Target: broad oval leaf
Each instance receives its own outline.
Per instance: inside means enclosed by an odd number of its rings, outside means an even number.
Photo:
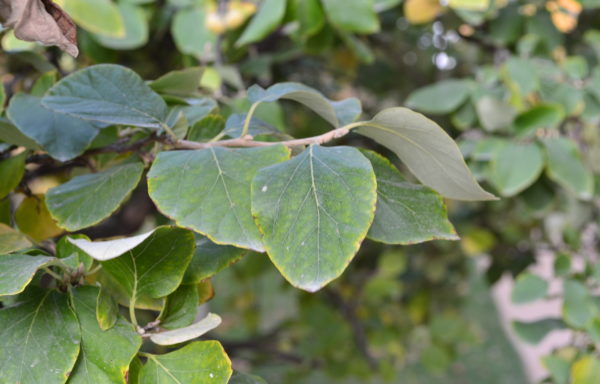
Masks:
[[[207,383],[216,384],[227,384],[232,372],[231,363],[220,343],[216,341],[203,341],[201,342],[193,342],[178,350],[162,355],[144,354],[148,359],[140,374],[140,383],[149,384],[203,384]]]
[[[10,253],[16,251],[26,248],[30,247],[31,244],[25,235],[24,235],[6,224],[0,223],[0,254]]]
[[[41,103],[42,98],[23,94],[16,94],[11,100],[7,110],[7,115],[23,135],[32,140],[45,150],[51,156],[58,160],[63,161],[69,160],[78,156],[87,148],[98,133],[99,129],[90,122],[75,117],[62,114],[46,108]]]
[[[86,228],[98,223],[115,212],[139,182],[144,168],[143,164],[137,162],[117,166],[98,173],[77,176],[66,183],[49,190],[45,196],[48,209],[51,215],[57,222],[59,226],[70,231],[75,231]]]
[[[101,262],[103,269],[113,280],[134,302],[141,296],[148,296],[154,298],[159,298],[167,295],[174,291],[182,281],[183,275],[191,259],[195,245],[193,233],[185,229],[174,227],[159,227],[151,235],[140,244],[120,257]]]
[[[196,249],[183,279],[183,284],[197,284],[204,280],[213,276],[228,266],[240,260],[247,252],[243,249],[231,246],[216,244],[206,238],[200,238],[196,243]]]
[[[489,180],[498,190],[502,196],[508,197],[513,196],[524,190],[535,182],[540,175],[544,167],[544,156],[542,151],[536,143],[511,143],[504,146],[494,153],[489,169]]]
[[[0,370],[3,382],[8,383],[30,383],[61,384],[65,383],[76,361],[80,348],[80,342],[81,334],[76,317],[69,304],[67,296],[54,291],[47,291],[36,288],[28,290],[24,300],[11,307],[0,309],[0,337],[2,344],[0,351]]]
[[[194,323],[198,311],[199,297],[197,285],[193,284],[182,284],[172,293],[166,297],[165,303],[159,317],[160,322],[159,324],[161,328],[170,329],[175,329],[185,327]]]
[[[250,208],[250,191],[252,178],[261,168],[287,160],[289,156],[289,150],[281,144],[267,147],[244,149],[211,148],[200,150],[163,152],[158,155],[148,175],[148,187],[150,196],[160,211],[176,221],[178,225],[190,228],[207,236],[214,242],[233,245],[258,251],[263,251],[260,234],[253,221]]]
[[[6,159],[0,160],[0,199],[2,199],[8,195],[12,190],[18,186],[23,176],[25,169],[25,160],[27,155],[26,151],[14,156],[10,157]]]
[[[242,35],[236,43],[237,47],[256,42],[261,40],[271,32],[276,29],[283,19],[285,13],[287,1],[275,0],[263,0],[259,10],[245,29]]]
[[[119,50],[128,50],[137,48],[143,46],[148,40],[148,22],[143,8],[130,3],[122,1],[116,4],[123,19],[124,27],[124,35],[119,37],[111,37],[99,34],[95,36],[99,43],[106,47]]]
[[[10,254],[6,255],[0,255],[0,296],[10,295],[14,295],[22,292],[31,281],[38,269],[50,265],[56,260],[54,257],[38,256],[33,256],[22,254]]]
[[[579,150],[576,144],[568,138],[548,138],[543,140],[547,156],[547,173],[550,178],[562,186],[571,191],[577,196],[582,199],[587,200],[592,197],[594,188],[594,182],[592,173],[583,164]]]
[[[518,277],[513,288],[511,298],[514,303],[519,304],[530,302],[543,298],[546,294],[548,289],[548,282],[542,278],[536,275],[528,273],[521,273]]]
[[[125,377],[130,363],[138,351],[142,343],[141,337],[130,323],[120,316],[114,326],[107,330],[101,329],[96,318],[96,301],[100,288],[91,286],[81,286],[71,291],[72,299],[72,304],[82,331],[81,337],[81,351],[75,366],[69,377],[69,384],[102,384],[125,383]]]
[[[168,113],[167,106],[162,98],[152,90],[136,73],[129,69],[118,65],[108,64],[100,64],[83,69],[66,77],[53,86],[42,99],[42,104],[55,111],[88,120],[98,121],[110,124],[118,124],[152,128],[160,128],[164,126]]]
[[[374,152],[365,150],[361,152],[370,160],[376,176],[377,186],[377,206],[373,223],[367,236],[373,240],[391,244],[412,244],[436,239],[451,240],[457,240],[458,237],[452,224],[448,221],[446,208],[441,196],[429,188],[419,185],[407,182],[396,168],[384,157]]]
[[[446,197],[459,200],[492,200],[496,198],[481,188],[466,165],[458,147],[446,132],[434,122],[422,115],[405,108],[391,108],[382,111],[364,126],[357,129],[358,133],[370,138],[394,151],[420,181]]]
[[[282,99],[289,99],[305,105],[323,118],[335,127],[337,127],[348,124],[355,120],[361,113],[362,109],[360,101],[354,97],[339,101],[334,101],[330,100],[314,89],[299,83],[286,82],[276,84],[265,90],[258,85],[254,85],[248,89],[248,100],[253,103],[264,102],[273,102]]]
[[[151,341],[159,345],[173,345],[188,341],[201,336],[220,325],[222,321],[218,315],[209,312],[208,315],[199,321],[189,326],[168,331],[151,334],[150,337]]]
[[[371,164],[357,149],[349,147],[337,147],[329,148],[312,145],[300,155],[286,162],[262,169],[255,178],[252,185],[252,212],[264,236],[263,241],[269,257],[285,278],[294,286],[312,292],[316,291],[341,274],[355,255],[373,220],[376,197],[376,180]]]
[[[406,102],[407,106],[426,113],[439,114],[446,114],[454,111],[466,101],[470,93],[470,85],[468,81],[462,80],[446,80],[421,88],[410,94]]]

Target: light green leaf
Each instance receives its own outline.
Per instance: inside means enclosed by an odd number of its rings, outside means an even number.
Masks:
[[[299,34],[301,38],[305,39],[316,34],[322,29],[325,24],[325,16],[320,0],[295,0],[294,8],[296,12],[296,16],[295,16],[299,23]]]
[[[550,179],[551,179],[572,192],[581,199],[587,200],[591,198],[593,194],[594,185],[592,173],[583,164],[579,150],[576,144],[569,139],[561,137],[559,138],[547,138],[542,141],[546,148],[547,158],[547,173]]]
[[[132,302],[136,301],[138,297],[147,296],[154,298],[164,297],[174,291],[182,281],[183,275],[191,259],[195,244],[193,233],[184,229],[175,227],[159,227],[145,240],[139,245],[120,257],[102,262],[103,271],[110,275],[114,282],[130,297]]]
[[[128,384],[142,384],[139,380],[139,376],[140,376],[143,365],[139,357],[135,357],[132,361],[129,368],[128,375]]]
[[[0,223],[0,254],[4,254],[20,250],[31,246],[31,244],[25,235],[24,235],[6,224]]]
[[[228,384],[267,384],[267,382],[263,379],[257,376],[249,374],[246,374],[238,372],[234,372],[234,373],[230,380]]]
[[[0,296],[10,295],[14,295],[22,292],[31,281],[38,269],[52,264],[56,259],[52,257],[40,256],[31,256],[23,254],[9,254],[5,255],[0,255]]]
[[[597,357],[592,355],[588,355],[583,357],[579,359],[572,365],[571,370],[571,384],[596,384],[600,375],[600,361]]]
[[[117,6],[123,20],[124,26],[124,35],[120,37],[112,37],[99,34],[95,36],[99,43],[104,46],[112,49],[121,50],[127,50],[139,48],[147,43],[148,39],[148,23],[143,8],[124,1],[120,1]]]
[[[42,98],[23,94],[17,94],[11,98],[7,113],[8,117],[12,121],[22,134],[36,143],[45,150],[53,157],[61,161],[66,161],[78,156],[87,148],[98,133],[98,128],[88,121],[83,120],[56,112],[43,107],[41,103]]]
[[[575,280],[568,279],[563,281],[563,292],[564,296],[562,312],[564,321],[572,327],[579,328],[585,328],[589,323],[598,313],[598,309],[587,287],[582,282]]]
[[[454,111],[466,101],[470,93],[470,86],[469,81],[452,79],[439,82],[432,85],[421,88],[410,94],[406,102],[407,106],[426,113],[439,114],[446,114]]]
[[[130,237],[104,241],[92,241],[80,238],[69,238],[69,241],[96,260],[103,261],[109,260],[120,256],[131,250],[141,244],[153,234],[155,230],[142,234]]]
[[[515,56],[508,59],[505,64],[504,72],[505,79],[510,85],[515,84],[520,96],[525,96],[539,89],[540,85],[540,80],[538,75],[538,71],[532,60]]]
[[[14,156],[8,158],[0,161],[0,199],[4,198],[18,186],[23,176],[25,169],[25,161],[27,156],[27,152],[22,152],[21,154]]]
[[[510,126],[516,113],[513,107],[506,103],[492,96],[487,96],[487,95],[478,99],[475,105],[479,121],[480,121],[481,125],[486,131],[491,132],[503,129]]]
[[[206,279],[211,277],[228,266],[240,260],[246,253],[244,249],[228,246],[216,244],[205,238],[200,238],[196,244],[196,250],[188,268],[184,276],[183,284],[197,284]]]
[[[396,168],[385,158],[374,152],[363,150],[362,153],[371,161],[377,180],[377,206],[373,223],[367,236],[373,240],[391,244],[412,244],[436,239],[457,240],[458,237],[452,225],[448,220],[446,208],[440,195],[427,187],[407,182]]]
[[[103,331],[111,329],[116,323],[118,318],[119,311],[118,304],[112,296],[105,288],[101,286],[97,296],[96,303],[96,318],[98,325]]]
[[[81,335],[76,316],[71,309],[66,295],[56,292],[37,289],[29,289],[25,298],[20,302],[11,307],[0,309],[0,339],[2,343],[0,350],[0,370],[3,383],[13,383],[32,384],[36,383],[53,384],[64,384],[74,365],[80,350],[80,339]]]
[[[491,161],[488,173],[489,180],[498,190],[502,196],[508,197],[516,195],[534,183],[540,175],[544,167],[545,159],[542,151],[536,143],[511,143],[510,145],[506,145],[494,154]]]
[[[376,197],[376,180],[371,164],[357,149],[349,147],[338,147],[328,148],[312,145],[301,154],[288,161],[260,170],[252,183],[252,213],[264,236],[263,241],[269,257],[285,278],[294,286],[312,292],[316,291],[341,274],[355,255],[373,220]]]
[[[46,195],[46,203],[49,211],[60,227],[64,228],[70,231],[76,231],[96,224],[108,217],[116,211],[138,184],[144,169],[143,163],[135,162],[112,167],[106,171],[84,175],[74,177],[68,182],[49,190]]]
[[[125,26],[124,21],[116,5],[110,0],[63,0],[63,8],[78,25],[90,32],[111,37],[119,38],[125,36]]]
[[[287,1],[277,0],[263,0],[258,11],[244,31],[242,35],[236,43],[238,47],[256,42],[261,40],[277,28],[283,19],[285,13]]]
[[[555,330],[562,329],[567,327],[561,319],[544,319],[532,322],[527,322],[513,321],[512,324],[513,329],[520,339],[530,344],[537,344],[545,338],[547,334]]]
[[[74,116],[84,119],[98,121],[110,124],[120,124],[151,128],[161,128],[165,123],[168,112],[166,104],[160,96],[151,90],[149,86],[133,71],[122,66],[110,64],[100,64],[83,69],[66,77],[53,86],[42,100],[43,105],[57,112]]]
[[[515,131],[520,135],[535,135],[536,131],[541,128],[555,128],[561,123],[565,116],[564,110],[561,105],[551,104],[540,104],[518,115],[514,122]]]
[[[378,32],[380,28],[378,16],[375,12],[373,0],[322,0],[326,15],[330,22],[336,27],[346,31],[364,34],[369,34]]]
[[[149,339],[156,344],[161,345],[172,345],[182,343],[199,337],[210,331],[220,325],[222,321],[218,315],[209,312],[208,315],[196,323],[186,327],[163,332],[151,334]]]
[[[260,233],[253,221],[250,209],[250,187],[252,179],[259,169],[287,160],[289,156],[289,150],[281,144],[267,147],[244,149],[209,148],[204,150],[163,152],[158,155],[148,175],[148,187],[150,196],[160,211],[177,222],[181,226],[190,228],[207,236],[217,243],[230,244],[258,251],[263,251]]]
[[[71,291],[72,302],[81,330],[81,351],[76,364],[69,378],[69,384],[107,384],[120,383],[125,384],[125,377],[130,363],[138,351],[142,343],[141,337],[130,323],[120,317],[112,328],[105,330],[101,329],[96,318],[96,301],[100,288],[91,286],[81,286]]]
[[[192,97],[197,95],[200,84],[200,80],[204,72],[204,67],[189,67],[182,70],[176,70],[168,73],[149,83],[150,88],[161,94],[168,94],[183,97]]]
[[[204,384],[208,383],[215,384],[227,384],[232,372],[231,363],[220,343],[216,341],[192,342],[179,350],[162,355],[143,354],[149,359],[140,373],[140,383],[149,384]]]
[[[485,191],[478,185],[466,164],[458,147],[445,131],[434,122],[422,115],[405,108],[391,108],[382,111],[362,127],[358,128],[357,132],[372,139],[393,151],[422,183],[432,188],[444,196],[449,198],[461,200],[489,200],[496,199],[493,195]]]
[[[295,101],[306,106],[322,117],[335,127],[343,126],[352,122],[361,114],[362,110],[361,104],[359,100],[355,98],[350,98],[339,101],[333,101],[328,99],[316,90],[299,83],[287,82],[275,84],[266,90],[257,85],[254,85],[248,89],[248,100],[253,103],[264,102],[274,102],[281,99],[287,99]]]
[[[161,328],[170,329],[175,329],[185,327],[191,325],[196,319],[199,302],[199,298],[197,286],[193,284],[181,284],[178,289],[166,297],[165,304],[159,316],[160,324],[159,324]]]
[[[546,295],[548,288],[548,282],[540,277],[529,273],[520,273],[513,287],[511,299],[514,303],[521,304],[537,300],[542,298]]]
[[[217,40],[217,36],[206,28],[205,21],[205,7],[185,7],[177,11],[173,19],[171,26],[171,32],[176,45],[179,51],[183,53],[205,58],[210,56]]]
[[[550,355],[542,358],[543,364],[549,372],[551,377],[556,384],[568,384],[569,380],[570,372],[570,362],[561,357],[554,355]]]

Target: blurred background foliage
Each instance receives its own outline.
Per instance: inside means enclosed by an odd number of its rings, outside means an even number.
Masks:
[[[55,49],[17,40],[10,30],[2,34],[1,76],[7,95],[52,83],[56,77],[95,63],[117,63],[131,67],[147,79],[155,79],[172,70],[182,70],[182,84],[200,85],[203,94],[192,97],[169,90],[173,104],[181,104],[194,131],[201,133],[214,118],[248,110],[243,91],[254,82],[266,86],[279,81],[298,81],[318,89],[333,99],[354,95],[362,100],[367,116],[388,106],[405,105],[435,119],[456,140],[480,182],[503,199],[489,203],[450,203],[449,211],[462,240],[398,247],[366,242],[344,276],[317,294],[307,294],[289,287],[261,254],[251,254],[213,278],[214,298],[206,304],[224,317],[224,325],[213,335],[222,341],[237,370],[258,374],[271,383],[527,383],[522,364],[504,334],[488,288],[507,273],[516,279],[512,300],[522,304],[559,296],[563,301],[562,316],[529,323],[513,322],[514,332],[528,343],[537,343],[554,329],[572,329],[571,342],[544,358],[548,383],[593,384],[600,378],[600,266],[598,262],[600,213],[600,0],[511,1],[507,0],[217,0],[56,0],[78,24],[80,56],[75,59]],[[93,237],[132,234],[160,218],[142,191],[107,222],[87,232]],[[257,117],[297,137],[319,134],[328,129],[316,115],[284,103],[261,104]],[[27,179],[29,190],[40,195],[57,183],[55,175]],[[529,269],[544,254],[554,260],[553,276],[540,276]],[[374,143],[350,134],[342,142],[374,148]],[[56,229],[49,220],[45,233],[28,234],[41,239],[56,235]],[[97,145],[107,145],[118,138],[108,132],[95,140]],[[9,222],[6,200],[0,204],[0,222]],[[556,291],[549,289],[549,281],[558,282]]]

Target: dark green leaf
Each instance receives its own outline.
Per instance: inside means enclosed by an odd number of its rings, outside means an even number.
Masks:
[[[56,259],[52,257],[40,256],[32,256],[21,254],[10,254],[6,255],[0,255],[0,296],[10,295],[14,295],[22,292],[31,281],[38,269],[52,264]]]
[[[193,284],[180,285],[179,288],[168,296],[166,298],[165,304],[159,318],[161,328],[170,329],[182,328],[192,324],[196,318],[199,301],[197,286]]]
[[[375,12],[373,0],[322,0],[323,5],[328,19],[336,27],[351,32],[369,34],[378,32],[380,27],[378,17]]]
[[[560,105],[550,104],[540,104],[518,115],[514,122],[516,132],[520,135],[534,135],[539,128],[556,128],[564,118],[565,115],[564,110]]]
[[[230,380],[228,384],[267,384],[267,382],[263,379],[257,376],[249,374],[246,374],[238,372],[234,372],[234,373]]]
[[[328,148],[312,145],[300,155],[288,161],[260,170],[252,184],[252,212],[264,236],[263,241],[269,257],[285,278],[294,286],[309,291],[316,291],[341,274],[355,255],[373,220],[376,197],[376,181],[371,164],[357,149],[346,147]]]
[[[545,338],[547,334],[555,330],[565,328],[565,325],[563,321],[559,319],[544,319],[532,322],[527,322],[513,321],[512,325],[513,329],[520,339],[530,344],[537,344]]]
[[[29,149],[41,150],[43,148],[33,140],[24,134],[15,126],[8,120],[4,118],[0,117],[0,140],[12,144],[22,146]]]
[[[200,238],[196,244],[196,250],[188,268],[184,276],[183,284],[196,284],[206,279],[211,277],[231,264],[235,263],[243,257],[246,252],[244,249],[223,245],[216,244],[205,238]]]
[[[188,132],[187,137],[188,140],[201,142],[210,140],[219,134],[225,127],[225,120],[222,116],[215,114],[211,114],[206,116],[202,119],[191,126]]]
[[[14,156],[8,158],[0,161],[0,200],[5,197],[17,187],[23,176],[25,169],[25,160],[27,156],[27,152],[22,152],[21,154]]]

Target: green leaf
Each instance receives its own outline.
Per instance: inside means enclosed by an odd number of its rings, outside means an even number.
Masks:
[[[49,190],[46,195],[46,203],[49,211],[60,227],[64,228],[70,231],[76,231],[96,224],[108,217],[118,209],[138,184],[144,169],[143,163],[135,162],[112,167],[106,171],[84,175],[74,177],[68,182]]]
[[[277,0],[263,0],[258,11],[245,29],[242,35],[236,43],[238,47],[256,42],[261,40],[277,28],[283,19],[285,13],[287,1]]]
[[[376,180],[371,164],[356,148],[340,147],[329,148],[312,145],[301,154],[288,161],[260,170],[252,183],[252,213],[264,236],[263,242],[271,260],[287,280],[294,286],[312,292],[316,291],[341,274],[355,255],[373,220],[376,197]]]
[[[546,295],[548,288],[548,282],[540,277],[529,273],[521,273],[517,278],[513,288],[511,298],[513,303],[520,304],[537,300],[542,298]]]
[[[105,288],[101,286],[97,296],[96,303],[96,318],[98,325],[103,331],[111,329],[116,323],[118,318],[119,310],[118,304],[112,296]]]
[[[20,231],[28,236],[32,239],[39,242],[60,234],[64,231],[59,228],[51,217],[47,209],[43,196],[33,195],[23,200],[15,212],[15,221]]]
[[[186,327],[158,333],[154,333],[150,335],[150,340],[156,344],[161,345],[172,345],[182,343],[199,337],[210,331],[220,325],[222,321],[218,315],[209,312],[208,315],[196,323]]]
[[[543,153],[539,146],[535,143],[512,143],[503,147],[494,154],[489,168],[488,175],[490,181],[498,190],[500,194],[505,197],[513,196],[524,190],[535,182],[539,177],[543,170],[545,161]]]
[[[579,359],[572,365],[571,370],[571,384],[596,384],[600,375],[600,361],[597,357],[592,355],[588,355],[583,357]]]
[[[587,287],[579,281],[567,279],[563,283],[563,295],[564,295],[562,312],[564,321],[572,327],[579,328],[585,328],[589,323],[598,313],[598,309]]]
[[[592,197],[594,188],[593,175],[583,164],[579,150],[576,143],[566,138],[561,137],[559,138],[547,138],[542,141],[546,148],[547,158],[547,171],[548,177],[567,189],[572,192],[581,199],[588,200]]]
[[[0,117],[0,140],[4,142],[20,146],[30,149],[40,150],[43,148],[33,140],[24,134],[15,126],[7,119]]]
[[[326,15],[330,22],[336,27],[346,31],[364,34],[369,34],[378,32],[380,28],[378,16],[375,12],[373,0],[322,0]]]
[[[162,355],[143,354],[149,359],[140,373],[140,383],[149,384],[203,384],[207,383],[216,384],[227,384],[232,372],[231,363],[220,343],[216,341],[192,342],[179,350]]]
[[[6,224],[0,223],[0,254],[8,253],[20,250],[31,246],[31,244],[27,238],[21,233]]]
[[[95,36],[99,43],[104,46],[112,49],[121,50],[129,50],[138,48],[146,44],[148,40],[148,22],[144,13],[144,9],[140,7],[125,1],[120,1],[117,5],[124,24],[124,35],[120,37],[112,37],[99,34]]]
[[[461,200],[489,200],[496,199],[493,195],[483,190],[477,183],[464,161],[458,147],[445,131],[434,122],[422,115],[405,108],[391,108],[382,111],[362,127],[358,128],[357,132],[376,141],[392,150],[407,166],[414,175],[424,184],[432,188],[445,197]]]
[[[135,357],[132,361],[130,365],[127,378],[128,380],[128,384],[141,384],[139,376],[140,376],[143,365],[139,357]]]
[[[549,372],[551,377],[556,384],[568,384],[569,380],[570,370],[570,362],[561,357],[554,355],[550,355],[542,358],[543,364]]]
[[[16,94],[11,100],[7,112],[8,117],[12,121],[22,134],[36,143],[45,150],[53,157],[61,161],[66,161],[78,156],[87,148],[98,133],[98,128],[88,121],[83,120],[56,112],[43,107],[41,103],[42,98],[23,94]]]
[[[217,40],[217,36],[206,28],[205,21],[205,7],[187,7],[178,10],[175,15],[171,27],[171,33],[177,47],[180,52],[198,57],[206,57],[210,54]]]
[[[72,302],[81,330],[81,352],[77,362],[69,378],[69,384],[102,384],[125,383],[125,376],[130,363],[138,351],[142,343],[141,337],[130,323],[120,317],[112,328],[105,330],[101,329],[96,318],[96,301],[100,288],[91,286],[81,286],[71,291]]]
[[[245,374],[240,372],[234,372],[234,373],[230,380],[228,384],[268,384],[265,380],[257,376],[249,374]]]
[[[160,328],[173,329],[189,326],[195,321],[197,314],[197,310],[199,302],[199,298],[197,286],[193,284],[184,285],[182,284],[179,288],[168,296],[166,298],[165,304],[159,316],[160,324]]]
[[[188,140],[200,142],[209,140],[213,138],[219,134],[225,127],[225,120],[222,116],[215,114],[209,114],[202,119],[191,126],[188,132],[187,137]]]
[[[86,68],[66,77],[53,86],[42,100],[43,105],[57,112],[74,116],[84,119],[98,121],[110,124],[118,124],[152,128],[161,128],[165,123],[168,112],[166,104],[160,96],[154,92],[150,88],[135,72],[122,66],[110,64],[101,64]]]
[[[374,221],[367,236],[371,239],[390,244],[412,244],[436,239],[457,240],[458,237],[452,225],[448,220],[446,208],[440,195],[427,187],[407,182],[400,173],[387,159],[372,151],[363,150],[362,153],[370,160],[376,176],[377,184],[377,201]]]
[[[44,291],[36,288],[29,290],[24,300],[11,307],[0,309],[0,337],[2,344],[0,351],[0,370],[4,383],[24,383],[64,384],[74,365],[80,350],[80,339],[81,335],[76,316],[71,309],[66,295],[51,291]]]
[[[200,238],[196,244],[196,250],[188,268],[184,276],[183,284],[197,284],[204,280],[213,276],[228,266],[240,260],[246,253],[244,249],[228,246],[216,244],[205,238]]]
[[[130,237],[104,241],[90,241],[84,238],[69,238],[69,242],[73,244],[96,260],[103,261],[113,259],[122,255],[141,244],[151,236],[157,229],[152,230],[152,231],[142,234]]]
[[[456,79],[438,82],[432,85],[421,88],[410,94],[406,102],[407,106],[426,113],[439,114],[446,114],[454,111],[466,101],[470,93],[470,86],[469,81]]]
[[[115,283],[130,297],[132,302],[136,301],[138,297],[147,296],[154,298],[163,297],[173,292],[180,285],[185,271],[192,257],[195,243],[193,234],[185,229],[174,227],[159,227],[146,239],[140,244],[122,256],[102,262],[103,271],[110,275]]]
[[[518,57],[511,57],[506,62],[504,70],[505,72],[505,79],[510,85],[515,84],[520,96],[525,96],[539,89],[540,85],[540,81],[538,75],[538,71],[532,60]]]
[[[25,169],[25,161],[27,156],[27,152],[22,152],[22,153],[0,161],[0,199],[4,198],[18,186],[23,176]]]
[[[486,131],[491,132],[503,129],[511,125],[513,121],[516,112],[512,106],[492,96],[483,96],[477,100],[475,107],[477,112],[478,118],[482,126]]]
[[[322,29],[325,24],[325,17],[320,0],[295,0],[294,8],[296,12],[295,18],[299,21],[299,34],[302,39],[305,39],[316,34]]]
[[[52,257],[40,256],[31,256],[23,254],[10,254],[6,255],[0,255],[0,296],[10,295],[14,295],[22,292],[31,281],[38,269],[52,264],[56,259]]]
[[[73,269],[77,269],[82,263],[85,271],[89,271],[93,263],[93,259],[87,254],[70,242],[68,238],[79,239],[84,239],[89,240],[89,238],[81,233],[63,237],[56,243],[56,257],[61,259],[62,263],[67,265]]]
[[[541,128],[555,128],[561,123],[565,116],[564,110],[561,105],[551,104],[540,104],[518,115],[514,122],[515,131],[520,135],[535,135],[536,131]]]
[[[161,94],[166,94],[184,97],[192,97],[196,95],[200,86],[200,81],[204,71],[204,67],[189,67],[182,70],[176,70],[168,73],[149,83],[150,88]]]
[[[117,38],[125,35],[125,28],[124,21],[116,5],[111,0],[63,0],[63,8],[76,23],[83,28],[93,33]]]
[[[230,244],[258,251],[263,251],[260,234],[253,221],[250,208],[250,188],[252,179],[259,169],[287,160],[289,156],[289,150],[280,144],[266,147],[243,149],[210,148],[202,150],[161,152],[157,157],[148,175],[148,187],[150,196],[160,211],[176,221],[178,225],[190,228],[207,236],[217,243]]]
[[[520,339],[530,344],[537,344],[545,338],[547,334],[555,330],[566,328],[564,322],[560,319],[544,319],[539,321],[529,322],[512,321],[513,329]]]
[[[333,101],[328,99],[316,90],[299,83],[286,82],[276,84],[265,90],[258,85],[254,85],[248,89],[247,99],[252,103],[267,102],[274,102],[283,99],[293,100],[306,106],[322,117],[335,127],[343,126],[352,122],[361,114],[362,110],[361,104],[359,100],[355,98],[350,98],[339,101]]]

